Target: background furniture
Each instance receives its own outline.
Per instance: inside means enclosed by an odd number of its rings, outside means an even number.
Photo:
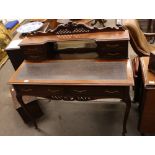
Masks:
[[[135,19],[126,19],[128,20],[123,20],[123,26],[127,29],[128,29],[130,37],[130,42],[132,47],[137,55],[138,56],[134,58],[132,62],[133,62],[134,76],[135,85],[134,102],[138,102],[139,100],[139,88],[140,82],[139,84],[140,78],[140,74],[139,61],[139,57],[145,56],[149,56],[151,51],[155,51],[155,46],[152,45],[148,42],[146,37],[155,36],[155,33],[143,33],[141,29],[140,28],[138,21]]]
[[[152,33],[154,33],[155,31],[155,20],[153,19],[140,19],[138,20],[140,24],[140,26],[143,32]],[[147,40],[152,44],[153,44],[155,40],[154,41],[154,36],[150,37],[148,37]]]
[[[144,56],[149,56],[150,52],[154,50],[155,50],[155,46],[151,45],[147,40],[146,37],[155,36],[155,33],[143,33],[141,29],[140,28],[138,21],[135,19],[129,19],[127,20],[123,20],[123,26],[127,29],[128,29],[130,36],[131,40],[130,41],[133,48],[135,52],[139,57]]]
[[[144,134],[147,133],[155,133],[155,74],[154,74],[148,70],[149,58],[150,57],[141,57],[140,60],[141,76],[142,74],[141,81],[141,91],[139,95],[141,96],[140,105],[140,118],[139,125],[138,127],[140,132]]]

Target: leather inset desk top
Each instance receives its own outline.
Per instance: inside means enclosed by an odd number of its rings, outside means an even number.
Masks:
[[[113,62],[107,63],[109,62],[104,62],[84,61],[80,61],[76,60],[78,61],[62,61],[64,62],[57,61],[49,63],[40,63],[42,64],[36,63],[31,64],[29,63],[24,65],[23,67],[23,71],[19,73],[18,77],[16,78],[19,80],[23,80],[28,77],[29,77],[30,80],[43,80],[41,79],[50,80],[111,80],[109,79],[118,80],[123,80],[127,78],[127,74],[124,65],[125,67],[125,62]],[[121,74],[118,74],[121,68],[122,72]]]
[[[15,73],[12,77],[9,82],[11,84],[26,84],[24,83],[31,84],[47,84],[51,85],[56,84],[72,84],[85,85],[89,84],[104,85],[133,85],[132,71],[131,66],[129,60],[111,61],[96,60],[92,59],[93,60],[58,60],[35,63],[24,61],[23,63]]]

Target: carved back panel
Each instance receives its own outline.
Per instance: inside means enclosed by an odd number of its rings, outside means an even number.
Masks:
[[[46,29],[46,31],[43,30],[28,34],[27,35],[27,36],[42,35],[59,35],[76,34],[88,33],[101,32],[118,31],[124,31],[123,27],[119,26],[121,27],[116,26],[114,27],[106,27],[106,26],[102,28],[98,28],[93,26],[89,26],[84,24],[78,24],[74,22],[69,22],[66,24],[62,24],[58,25],[55,29]]]

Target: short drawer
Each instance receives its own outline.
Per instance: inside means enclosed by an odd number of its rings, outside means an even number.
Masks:
[[[128,58],[128,41],[108,41],[106,42],[98,42],[97,52],[100,58],[111,58],[109,59],[113,58],[111,59],[120,58]]]
[[[123,98],[125,90],[125,87],[117,86],[52,86],[34,85],[14,85],[14,87],[16,90],[18,92],[23,95],[35,96],[48,98],[55,99],[62,99],[66,100],[68,96],[69,97],[74,98],[74,99],[78,97],[103,98]]]
[[[94,86],[84,86],[80,87],[81,86],[75,86],[71,87],[71,86],[64,89],[64,92],[67,96],[67,94],[71,96],[78,96],[93,97],[106,98],[110,97],[117,98],[122,98],[123,94],[123,90],[125,90],[121,87],[119,87],[115,86],[117,87],[105,86],[98,86],[100,87]]]
[[[52,96],[63,95],[63,88],[58,86],[51,86],[35,85],[15,85],[14,87],[23,95],[28,95],[32,96],[45,97],[50,98]]]
[[[33,45],[31,46],[22,46],[21,49],[24,55],[24,58],[27,60],[32,60],[36,61],[45,60],[47,59],[47,48],[45,46],[37,45]]]

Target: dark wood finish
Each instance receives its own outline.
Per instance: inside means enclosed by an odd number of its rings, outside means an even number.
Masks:
[[[37,120],[41,117],[42,117],[43,113],[39,105],[39,102],[37,101],[35,97],[29,96],[26,97],[25,95],[23,99],[26,104],[26,106],[29,110],[34,118]],[[21,117],[24,122],[28,124],[32,124],[31,120],[27,115],[23,109],[20,105],[18,101],[17,102],[16,94],[15,90],[11,87],[10,86],[10,91],[13,102],[14,107]]]
[[[97,42],[97,52],[99,56],[99,58],[110,59],[123,59],[128,58],[128,42],[126,41],[109,41],[105,42]]]
[[[142,91],[141,87],[142,83],[141,85],[142,81],[141,83],[142,73],[139,60],[141,58],[137,57],[135,58],[134,58],[132,62],[133,64],[133,68],[134,74],[133,72],[134,76],[134,84],[135,82],[134,89],[134,97],[133,101],[134,103],[138,102],[139,103],[141,99],[141,91]]]
[[[37,100],[30,102],[27,104],[26,103],[27,110],[28,108],[30,112],[35,120],[36,120],[43,116],[43,113],[39,105]],[[26,114],[22,107],[20,107],[16,109],[19,114],[25,123],[30,124],[32,123],[32,121],[27,114],[27,112]]]
[[[130,109],[131,103],[129,93],[129,88],[133,83],[132,70],[131,65],[129,60],[108,61],[98,60],[61,60],[49,61],[40,63],[36,63],[24,61],[20,67],[15,73],[8,83],[13,85],[17,93],[17,98],[22,107],[32,120],[32,121],[37,129],[37,125],[35,120],[25,105],[22,99],[22,95],[38,96],[52,99],[61,100],[67,100],[71,101],[75,100],[82,101],[92,100],[100,98],[120,98],[126,103],[126,107],[123,124],[123,136],[127,132],[126,125]],[[36,66],[37,66],[40,71],[38,73]],[[114,73],[112,73],[112,67]],[[117,74],[121,72],[123,74]]]
[[[14,38],[6,48],[5,51],[6,51],[11,62],[15,70],[17,69],[24,60],[24,55],[20,48],[19,44],[21,41],[21,39],[19,39],[19,35],[16,35]]]
[[[126,41],[108,41],[106,42],[97,42],[97,47],[92,47],[78,48],[72,49],[74,48],[68,48],[60,50],[58,49],[56,44],[52,43],[47,43],[43,45],[37,45],[21,46],[21,49],[23,53],[25,59],[28,60],[37,61],[48,60],[58,58],[56,59],[60,58],[61,53],[67,54],[80,53],[90,53],[92,52],[97,53],[97,58],[108,59],[123,59],[128,58],[128,42]]]
[[[19,39],[19,35],[16,35],[14,39],[11,42],[7,48],[5,49],[12,64],[15,70],[17,70],[20,65],[21,65],[24,60],[24,55],[20,48],[17,44],[13,44],[11,43]],[[27,103],[26,105],[29,110],[32,114],[33,116],[36,120],[40,118],[43,114],[43,112],[42,112],[38,103],[36,99],[35,101],[29,101],[28,105]],[[31,119],[27,116],[27,112],[26,114],[24,110],[21,106],[16,106],[16,103],[14,102],[13,101],[14,105],[14,106],[16,110],[19,114],[25,123],[29,124],[32,123]],[[12,96],[16,95],[13,92]],[[30,96],[29,98],[31,98]]]
[[[25,59],[28,60],[38,60],[38,61],[42,60],[46,60],[58,58],[60,53],[64,52],[69,51],[70,55],[71,53],[80,52],[87,52],[87,53],[91,52],[95,52],[98,54],[98,58],[109,59],[128,58],[128,42],[129,38],[128,31],[116,31],[112,32],[101,32],[91,33],[77,34],[59,35],[39,36],[33,36],[24,38],[22,42],[20,43],[20,47],[25,55]],[[57,44],[60,42],[62,43],[64,42],[65,43],[67,41],[80,41],[84,43],[85,41],[88,42],[90,41],[89,45],[85,43],[85,47],[81,48],[72,48],[66,49],[68,48],[62,50],[58,48]],[[91,42],[95,42],[93,43],[97,45],[96,46],[92,45]]]
[[[150,71],[155,74],[155,52],[151,52],[150,55],[149,63],[148,67],[149,71]]]
[[[6,51],[11,62],[15,70],[17,70],[20,65],[21,65],[24,60],[24,53],[20,50],[22,49],[16,49],[10,50],[12,49],[6,49]]]
[[[36,121],[36,120],[28,107],[27,107],[22,98],[22,95],[16,91],[16,96],[17,100],[20,104],[25,113],[34,125],[37,130],[38,128]],[[16,90],[16,89],[15,88],[15,90]]]
[[[103,41],[107,41],[124,40],[129,40],[129,35],[127,30],[123,31],[121,31],[107,32],[109,31],[103,32],[85,33],[83,34],[74,34],[58,35],[53,35],[37,36],[33,36],[25,37],[21,43],[20,42],[20,46],[33,45],[37,45],[44,44],[48,42],[56,42],[61,41],[78,40],[88,40]]]
[[[36,61],[40,61],[54,59],[62,59],[61,53],[67,53],[67,52],[71,54],[74,53],[88,53],[92,52],[97,53],[97,57],[95,58],[110,59],[117,59],[128,58],[128,44],[129,36],[128,31],[116,31],[116,30],[112,32],[98,32],[90,33],[78,34],[56,35],[50,35],[40,36],[38,35],[34,36],[22,37],[22,41],[19,45],[12,47],[14,46],[7,46],[6,50],[13,65],[15,69],[16,70],[23,61],[24,59],[29,60]],[[83,48],[73,47],[75,48],[65,47],[67,48],[62,50],[58,48],[58,43],[60,42],[62,43],[67,41],[79,41],[86,42],[90,41],[90,44],[86,43],[84,47]],[[20,39],[20,36],[16,36],[12,42],[17,39]],[[92,46],[92,41],[94,42]],[[45,28],[46,30],[46,25]]]
[[[142,88],[141,97],[142,97],[140,107],[140,114],[139,129],[141,133],[155,133],[155,103],[154,105],[155,97],[155,74],[151,73],[148,69],[149,59],[149,57],[143,57],[140,59],[141,67],[142,77],[141,81],[142,85],[141,90]]]
[[[54,50],[54,44],[50,43],[47,43],[43,45],[35,45],[23,46],[22,45],[21,50],[24,56],[24,59],[29,60],[37,61],[41,61],[49,59],[52,59],[50,58],[54,59],[55,57],[56,52]]]
[[[23,43],[20,44],[20,46],[16,46],[12,47],[8,46],[6,49],[13,66],[14,66],[15,70],[20,66],[24,59],[29,60],[36,61],[40,61],[54,59],[63,59],[61,55],[61,53],[71,54],[76,53],[91,53],[98,54],[96,58],[109,59],[117,59],[128,58],[128,41],[129,37],[127,31],[123,32],[124,33],[119,32],[115,32],[111,33],[111,32],[98,33],[97,37],[99,39],[95,39],[96,35],[94,34],[89,35],[89,34],[86,35],[81,38],[81,36],[77,35],[65,35],[57,36],[59,35],[47,36],[43,36],[37,37],[39,36],[27,37],[23,38]],[[59,49],[58,44],[59,42],[63,43],[63,42],[68,40],[70,37],[69,41],[73,41],[77,42],[77,40],[84,43],[84,47],[82,48],[71,48],[66,46],[66,49]],[[50,40],[51,36],[54,39]],[[58,39],[59,37],[64,39]],[[89,40],[91,42],[88,44]],[[87,39],[83,39],[86,37]],[[87,43],[84,42],[87,41]],[[91,40],[93,39],[94,41]]]
[[[74,48],[67,48],[62,50],[58,49],[56,45],[51,43],[48,43],[44,45],[40,46],[41,45],[24,46],[19,49],[13,49],[15,50],[9,49],[7,49],[7,53],[12,64],[15,69],[16,70],[21,64],[24,60],[25,58],[26,60],[39,61],[57,59],[65,59],[65,58],[68,54],[68,60],[71,56],[73,58],[75,53],[75,55],[80,54],[78,55],[83,54],[81,57],[82,58],[84,57],[84,54],[89,55],[94,55],[93,59],[94,58],[103,59],[121,59],[128,58],[128,42],[124,41],[119,42],[115,41],[111,42],[107,42],[102,44],[102,42],[99,42],[97,46],[99,46],[97,48],[93,47],[78,48],[72,49]],[[87,57],[90,58],[91,58],[91,56]]]
[[[72,100],[77,100],[79,99],[75,97],[88,97],[87,100],[91,99],[91,97],[95,99],[100,98],[108,98],[112,96],[112,97],[117,98],[123,98],[124,92],[126,88],[124,85],[124,87],[118,86],[108,86],[104,87],[92,86],[68,86],[54,85],[56,86],[38,85],[15,85],[15,88],[20,90],[23,95],[27,95],[31,94],[33,96],[38,96],[48,98],[62,99],[65,100],[65,97],[73,97]],[[41,88],[41,92],[40,90]]]
[[[18,45],[20,46],[18,50],[22,51],[22,56],[27,60],[31,60],[32,62],[24,61],[12,77],[9,82],[14,87],[17,94],[17,98],[22,108],[37,129],[37,124],[35,119],[30,110],[26,107],[22,97],[23,95],[34,96],[38,96],[52,99],[73,101],[74,100],[83,101],[92,100],[100,98],[120,98],[126,103],[126,107],[123,124],[123,136],[126,132],[126,126],[131,104],[129,93],[129,87],[133,85],[133,81],[132,70],[130,60],[121,58],[128,58],[128,44],[129,36],[128,31],[124,31],[121,27],[105,28],[100,29],[81,24],[69,23],[66,25],[60,25],[55,29],[51,31],[50,24],[47,22],[42,29],[37,32],[22,37],[22,42]],[[51,59],[63,59],[62,54],[70,53],[72,55],[77,52],[78,53],[97,53],[98,60],[91,59],[83,60],[48,60]],[[58,43],[64,43],[67,41],[82,41],[87,42],[83,48],[75,49],[76,48],[60,49],[58,47]],[[88,41],[93,42],[92,46]],[[100,59],[110,59],[105,61]],[[109,60],[111,59],[118,59],[116,60]],[[39,61],[38,63],[33,61]]]

